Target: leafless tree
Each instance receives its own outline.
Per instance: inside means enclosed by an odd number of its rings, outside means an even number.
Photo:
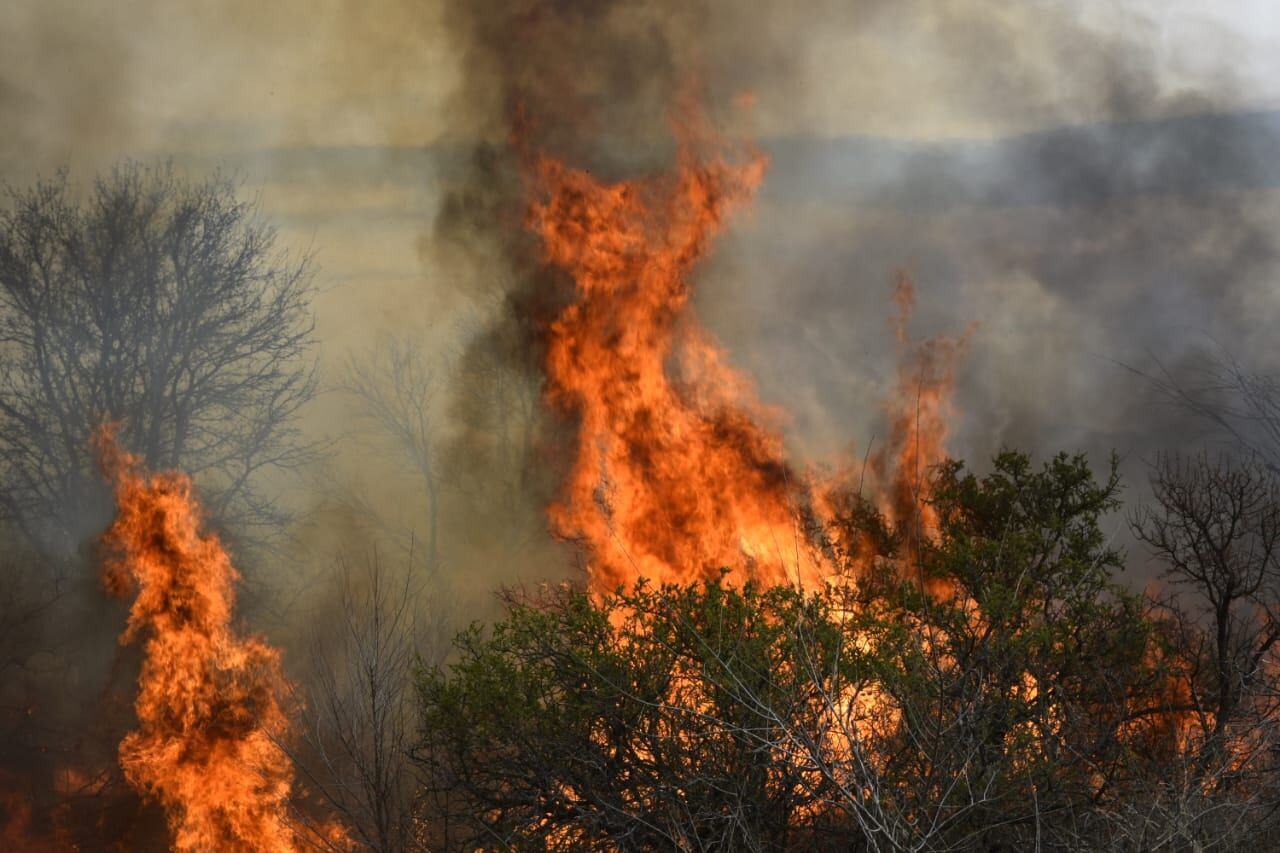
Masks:
[[[1280,634],[1280,481],[1258,461],[1161,454],[1155,463],[1151,483],[1155,504],[1139,508],[1130,518],[1133,532],[1165,566],[1164,576],[1174,584],[1190,590],[1197,599],[1209,633],[1204,651],[1209,657],[1201,679],[1193,685],[1193,695],[1204,700],[1205,727],[1219,741],[1242,716],[1262,713],[1269,720],[1275,717],[1274,699],[1265,695],[1275,675],[1274,654]]]
[[[423,493],[426,523],[425,542],[427,568],[434,572],[439,566],[442,481],[438,457],[441,432],[437,398],[441,385],[440,370],[430,362],[419,346],[407,339],[393,338],[373,348],[364,358],[350,357],[339,387],[357,402],[357,411],[371,421],[392,441],[398,456],[420,480]],[[360,497],[352,495],[366,516],[378,517],[376,510]],[[409,539],[418,538],[411,530]]]
[[[1220,782],[1233,776],[1235,757],[1209,765],[1191,751],[1174,756],[1127,788],[1123,797],[1112,797],[1098,804],[1089,816],[1093,820],[1076,822],[1074,837],[1080,842],[1067,849],[1091,849],[1121,853],[1143,853],[1154,850],[1195,851],[1225,853],[1248,849],[1267,849],[1258,844],[1274,831],[1275,807],[1264,788],[1239,786],[1224,792]]]
[[[1280,481],[1258,456],[1240,458],[1162,454],[1155,462],[1152,475],[1153,505],[1138,508],[1131,516],[1132,531],[1164,565],[1164,577],[1172,583],[1174,593],[1154,602],[1154,609],[1172,633],[1169,672],[1177,689],[1171,698],[1174,704],[1184,703],[1180,751],[1153,782],[1147,796],[1130,798],[1121,826],[1129,837],[1206,850],[1240,849],[1273,831],[1280,804],[1276,757],[1280,747],[1280,682],[1276,656],[1280,635]]]
[[[315,447],[299,441],[294,418],[315,389],[310,302],[312,290],[309,260],[275,249],[275,230],[263,219],[255,202],[239,199],[235,182],[219,175],[198,182],[181,178],[170,169],[124,163],[98,179],[86,193],[78,195],[64,174],[24,191],[9,189],[7,208],[0,213],[0,513],[50,553],[70,553],[110,510],[86,444],[90,431],[104,420],[119,421],[122,440],[153,469],[180,467],[198,478],[216,520],[243,534],[276,525],[282,514],[257,483],[265,468],[294,468],[311,458]]]
[[[337,613],[316,630],[312,644],[310,677],[300,703],[303,743],[290,749],[305,783],[322,800],[326,811],[339,817],[352,838],[368,848],[385,853],[415,849],[414,812],[416,784],[408,754],[414,739],[413,673],[419,657],[438,664],[435,650],[445,647],[443,637],[417,631],[421,602],[411,569],[398,578],[389,573],[375,556],[364,571],[354,573],[345,561],[339,563]],[[445,624],[445,620],[432,618],[427,628]]]
[[[514,354],[510,329],[493,329],[466,320],[457,326],[457,337],[465,343],[460,351],[432,357],[409,338],[394,338],[349,361],[338,387],[354,400],[357,412],[375,425],[381,435],[391,439],[397,458],[420,481],[427,530],[396,537],[403,540],[425,541],[426,563],[434,570],[446,553],[451,559],[476,550],[510,556],[524,553],[546,530],[541,508],[546,504],[535,468],[533,454],[542,424],[538,380],[520,365],[526,361]],[[375,502],[351,493],[347,500],[365,515],[380,520]],[[446,544],[442,529],[450,533]]]

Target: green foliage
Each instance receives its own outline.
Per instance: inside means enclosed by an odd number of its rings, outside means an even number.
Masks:
[[[1101,847],[1142,850],[1155,819],[1131,805],[1164,785],[1160,775],[1177,754],[1164,661],[1169,633],[1149,618],[1145,601],[1116,583],[1124,561],[1103,522],[1119,505],[1115,463],[1100,483],[1082,457],[1061,455],[1036,468],[1026,455],[1005,451],[983,477],[950,462],[936,470],[930,498],[939,529],[918,547],[862,503],[854,502],[835,541],[870,543],[876,554],[849,554],[864,570],[816,592],[739,583],[733,573],[692,587],[638,587],[599,598],[564,587],[533,598],[510,596],[506,618],[486,633],[476,626],[459,636],[453,665],[420,672],[421,740],[416,755],[426,781],[430,841],[445,850],[482,846],[512,849],[1014,850]]]
[[[418,755],[428,771],[441,820],[438,829],[448,846],[488,838],[521,850],[606,845],[625,837],[634,849],[697,845],[749,846],[763,838],[773,847],[820,822],[800,817],[818,804],[801,768],[785,761],[791,727],[815,723],[824,711],[823,692],[833,680],[870,670],[864,656],[842,648],[843,636],[826,600],[788,588],[732,587],[719,580],[692,587],[639,588],[599,600],[569,589],[556,590],[535,601],[511,599],[507,617],[487,637],[474,627],[458,637],[458,661],[447,670],[433,669],[421,673],[423,743]]]
[[[885,775],[909,782],[902,788],[914,811],[934,809],[981,847],[997,846],[1026,826],[1052,827],[1053,818],[1075,812],[1125,776],[1151,742],[1134,739],[1130,708],[1158,703],[1163,677],[1149,662],[1154,638],[1140,598],[1124,590],[1114,579],[1124,562],[1102,525],[1103,516],[1119,506],[1114,460],[1107,481],[1097,483],[1084,457],[1060,455],[1036,470],[1024,454],[1005,452],[995,458],[992,472],[981,478],[950,461],[938,470],[930,497],[940,528],[900,579],[880,577],[881,595],[893,600],[901,617],[917,627],[906,647],[881,650],[895,661],[897,672],[885,684],[904,716],[888,750],[893,759]]]

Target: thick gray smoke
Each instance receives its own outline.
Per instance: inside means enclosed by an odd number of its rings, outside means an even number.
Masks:
[[[470,495],[441,525],[461,545],[448,555],[460,574],[487,588],[511,572],[464,520],[497,494],[525,516],[518,529],[534,528],[555,479],[555,439],[544,421],[530,431],[507,410],[525,411],[538,386],[537,330],[564,284],[540,269],[522,221],[525,199],[511,134],[518,129],[523,151],[545,150],[611,178],[664,168],[671,153],[668,110],[693,81],[707,111],[728,135],[753,139],[773,160],[755,208],[721,240],[697,281],[698,310],[767,397],[793,413],[788,437],[809,460],[866,449],[893,366],[886,323],[890,282],[899,267],[915,275],[920,297],[913,328],[918,337],[979,324],[961,372],[953,452],[978,463],[999,445],[1123,453],[1133,486],[1154,449],[1212,439],[1123,367],[1184,369],[1217,340],[1258,370],[1273,367],[1269,338],[1279,310],[1273,284],[1276,140],[1280,125],[1241,60],[1259,47],[1212,26],[1188,3],[806,0],[790,4],[657,0],[649,2],[340,2],[322,16],[300,1],[273,5],[223,0],[186,17],[153,0],[96,8],[22,1],[3,12],[0,111],[16,131],[0,147],[0,173],[19,186],[65,162],[80,183],[120,156],[171,156],[180,170],[219,164],[243,175],[293,248],[315,247],[321,273],[317,325],[328,388],[340,384],[342,365],[388,335],[413,338],[438,374],[433,404],[449,493]],[[316,432],[339,440],[339,478],[355,471],[376,511],[426,506],[416,481],[401,489],[369,466],[369,444],[351,440],[368,427],[341,393],[323,395],[308,417]],[[320,543],[305,558],[324,560]]]
[[[22,1],[3,12],[0,112],[16,130],[0,147],[0,173],[17,186],[66,162],[80,183],[120,156],[166,156],[196,173],[214,163],[239,171],[280,226],[283,245],[315,248],[321,272],[317,324],[327,390],[306,415],[315,433],[335,440],[334,467],[293,493],[312,520],[301,561],[322,565],[374,515],[421,537],[432,505],[440,555],[456,585],[483,599],[496,583],[561,574],[569,556],[547,544],[541,513],[557,482],[561,438],[538,410],[538,330],[563,294],[564,282],[539,267],[523,218],[520,153],[544,150],[610,178],[665,168],[672,150],[667,118],[675,98],[692,87],[725,134],[753,139],[773,160],[755,207],[720,242],[698,276],[699,312],[768,399],[792,413],[787,438],[808,462],[862,452],[878,432],[879,403],[894,375],[887,295],[896,270],[907,269],[918,282],[917,337],[978,326],[960,373],[952,452],[978,464],[998,446],[1123,454],[1130,483],[1139,492],[1145,462],[1157,449],[1215,440],[1125,367],[1185,374],[1218,341],[1259,371],[1276,367],[1269,336],[1280,313],[1274,287],[1277,137],[1280,127],[1243,69],[1244,36],[1211,32],[1173,52],[1171,33],[1192,23],[1188,3],[1147,4],[1160,18],[1108,4],[1059,0],[1010,5],[981,0],[743,2],[550,2],[339,2],[324,16],[303,2],[279,3],[267,14],[248,0],[222,0],[187,18],[152,0],[99,8]],[[341,388],[349,355],[362,360],[388,336],[411,340],[432,375],[430,432],[440,499],[434,502],[385,437]]]
[[[864,405],[868,389],[841,377],[863,376],[883,349],[883,337],[868,319],[880,314],[887,272],[900,265],[913,271],[922,293],[919,326],[928,331],[981,323],[962,373],[957,453],[981,457],[1003,444],[1044,452],[1075,448],[1145,457],[1158,447],[1199,442],[1202,432],[1154,399],[1151,388],[1124,367],[1184,369],[1219,342],[1261,371],[1276,367],[1268,337],[1277,317],[1274,223],[1275,154],[1280,152],[1280,121],[1268,113],[1068,127],[1009,139],[902,147],[874,140],[779,141],[763,207],[788,213],[755,225],[718,255],[707,286],[712,317],[742,296],[731,292],[731,279],[788,281],[786,290],[760,287],[735,310],[758,344],[745,353],[780,394],[817,370],[786,356],[788,339],[827,359],[817,417],[830,441]]]
[[[1003,445],[1036,452],[1087,450],[1099,465],[1115,449],[1135,496],[1141,496],[1146,462],[1160,449],[1197,446],[1220,438],[1168,402],[1131,369],[1185,376],[1217,342],[1260,371],[1279,367],[1269,340],[1277,320],[1275,214],[1280,117],[1245,110],[1251,94],[1222,59],[1190,80],[1159,53],[1156,20],[1085,20],[1077,3],[998,4],[976,0],[910,3],[804,3],[754,9],[710,0],[699,3],[467,3],[447,18],[467,60],[455,107],[488,140],[460,177],[424,245],[429,261],[455,250],[473,265],[450,281],[506,298],[494,326],[527,321],[554,294],[554,280],[538,273],[519,222],[522,202],[512,150],[500,147],[504,134],[519,128],[522,143],[610,176],[662,167],[670,150],[665,116],[681,87],[696,79],[711,113],[732,133],[751,133],[773,161],[754,212],[721,241],[697,282],[698,309],[770,400],[792,412],[791,441],[810,460],[862,451],[878,430],[878,405],[893,377],[887,297],[894,271],[906,268],[919,284],[916,335],[952,332],[979,323],[960,373],[952,452],[978,464]],[[746,116],[730,107],[742,92],[753,92],[755,108]],[[534,336],[511,353],[536,360]]]

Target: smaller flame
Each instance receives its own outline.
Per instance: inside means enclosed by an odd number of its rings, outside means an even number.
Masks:
[[[913,342],[906,328],[915,306],[915,285],[907,273],[898,273],[892,298],[898,310],[890,322],[897,346],[897,381],[892,393],[882,406],[889,425],[888,442],[871,460],[871,471],[878,494],[879,510],[905,534],[906,560],[911,563],[921,542],[937,533],[938,521],[935,509],[926,501],[929,471],[947,459],[946,442],[953,417],[952,398],[956,366],[968,343],[973,326],[957,337],[940,336]]]
[[[117,597],[137,588],[121,643],[142,639],[144,656],[135,708],[139,725],[120,744],[119,757],[128,780],[142,795],[156,798],[166,809],[174,850],[294,850],[299,841],[285,818],[293,780],[292,765],[278,743],[288,728],[280,698],[286,686],[278,651],[259,639],[238,637],[231,624],[238,575],[218,537],[205,531],[189,477],[180,473],[149,474],[135,457],[118,446],[111,426],[97,431],[94,441],[103,472],[113,480],[119,514],[102,539],[111,555],[104,563],[104,584]]]

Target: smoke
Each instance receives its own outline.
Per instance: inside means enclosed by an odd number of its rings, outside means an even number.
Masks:
[[[836,177],[817,190],[811,162],[782,146],[764,199],[778,214],[722,252],[704,290],[716,299],[711,315],[729,300],[739,307],[726,336],[736,341],[739,327],[752,335],[748,357],[778,394],[790,394],[797,377],[838,366],[859,373],[883,348],[864,318],[877,312],[887,268],[905,264],[921,284],[921,314],[929,331],[968,321],[982,323],[961,380],[961,454],[982,457],[1003,443],[1044,452],[1062,448],[1149,456],[1155,447],[1199,441],[1203,436],[1152,397],[1150,388],[1121,365],[1151,370],[1156,359],[1177,370],[1194,362],[1195,352],[1218,341],[1264,371],[1276,366],[1266,337],[1275,320],[1274,162],[1276,123],[1268,116],[1226,119],[1209,117],[1133,125],[1077,127],[998,142],[932,145],[905,153],[866,143],[849,144],[893,165],[872,187]],[[823,411],[813,414],[829,436],[854,418],[873,387],[854,381],[823,388]],[[784,354],[795,339],[818,342],[826,360],[809,368]],[[747,299],[729,291],[729,280],[753,282],[763,279],[792,282],[781,298],[762,285]]]
[[[220,164],[241,172],[281,227],[282,243],[317,249],[323,292],[317,304],[326,378],[388,334],[415,339],[443,373],[494,376],[537,394],[538,322],[555,309],[563,284],[537,267],[523,222],[522,152],[544,151],[609,179],[659,170],[672,156],[669,108],[692,81],[714,121],[730,135],[752,138],[772,160],[753,215],[736,224],[696,275],[698,311],[770,400],[792,412],[789,439],[810,459],[863,450],[883,428],[876,408],[893,376],[888,296],[896,269],[907,268],[918,285],[917,337],[979,324],[961,377],[956,454],[978,461],[1004,442],[1045,452],[1067,447],[1140,458],[1155,446],[1200,441],[1204,436],[1163,409],[1121,364],[1180,366],[1217,339],[1265,369],[1276,310],[1271,288],[1277,119],[1247,110],[1268,102],[1252,60],[1268,46],[1184,3],[841,2],[494,2],[280,3],[266,11],[242,0],[224,0],[181,13],[151,0],[105,6],[19,2],[4,10],[0,111],[13,131],[0,145],[0,174],[17,183],[67,162],[80,182],[121,155],[172,156],[186,170]],[[503,479],[518,481],[533,524],[555,478],[528,473],[557,460],[554,436],[539,435],[535,459],[485,453],[497,414],[454,386],[436,397],[451,474],[476,495]],[[369,453],[390,457],[385,445],[347,441],[369,431],[341,394],[329,394],[312,407],[310,425],[348,447],[333,476],[360,476],[393,507],[422,505],[416,486],[367,470]],[[329,514],[332,501],[312,482],[298,500]],[[485,556],[484,584],[507,571]],[[463,525],[460,539],[485,539]]]
[[[726,134],[753,139],[772,159],[753,213],[737,222],[695,274],[699,315],[769,400],[791,413],[787,439],[808,460],[862,454],[884,431],[879,406],[894,379],[889,293],[898,268],[917,281],[916,338],[977,326],[961,371],[953,452],[978,463],[1003,443],[1048,453],[1061,448],[1125,454],[1132,483],[1154,449],[1206,439],[1121,365],[1191,367],[1197,350],[1219,340],[1261,370],[1272,366],[1275,189],[1278,118],[1248,109],[1267,102],[1248,60],[1267,46],[1198,18],[1187,4],[868,0],[746,4],[724,0],[622,2],[348,2],[272,4],[224,0],[187,12],[150,0],[106,6],[17,2],[1,12],[0,112],[13,132],[0,142],[0,176],[20,184],[65,162],[81,182],[120,156],[172,156],[180,169],[237,168],[281,227],[281,243],[317,249],[323,292],[316,305],[328,389],[307,417],[312,432],[333,438],[339,455],[291,496],[311,521],[294,561],[322,567],[330,550],[367,551],[382,537],[368,516],[420,533],[428,499],[394,447],[338,387],[348,354],[361,358],[390,336],[414,341],[440,380],[431,407],[442,488],[452,496],[439,521],[450,575],[481,599],[496,582],[554,576],[567,557],[545,543],[543,512],[566,462],[559,435],[539,410],[541,325],[564,297],[564,282],[538,265],[527,229],[519,157],[542,150],[609,180],[659,170],[671,160],[670,106],[691,87]]]
[[[472,3],[453,6],[444,19],[464,61],[452,114],[484,139],[458,174],[421,246],[424,261],[460,295],[489,305],[492,334],[473,339],[483,349],[500,337],[517,364],[538,363],[537,321],[557,304],[560,284],[534,263],[521,215],[525,202],[517,162],[523,151],[545,151],[611,179],[654,170],[671,157],[669,110],[691,81],[728,132],[753,136],[772,160],[754,216],[732,230],[697,274],[698,310],[769,399],[791,412],[790,441],[809,459],[858,455],[885,430],[877,405],[893,383],[892,344],[884,323],[894,271],[906,268],[919,283],[916,335],[954,332],[978,323],[959,377],[955,453],[978,464],[1003,445],[1038,451],[1085,450],[1100,466],[1114,449],[1139,497],[1147,461],[1161,448],[1195,445],[1214,438],[1127,368],[1193,370],[1202,351],[1217,340],[1259,370],[1279,367],[1267,343],[1280,311],[1274,292],[1278,118],[1246,107],[1261,101],[1225,33],[1214,31],[1200,47],[1219,51],[1220,62],[1171,46],[1162,18],[1086,4],[812,2],[755,8],[707,0],[697,3]]]

